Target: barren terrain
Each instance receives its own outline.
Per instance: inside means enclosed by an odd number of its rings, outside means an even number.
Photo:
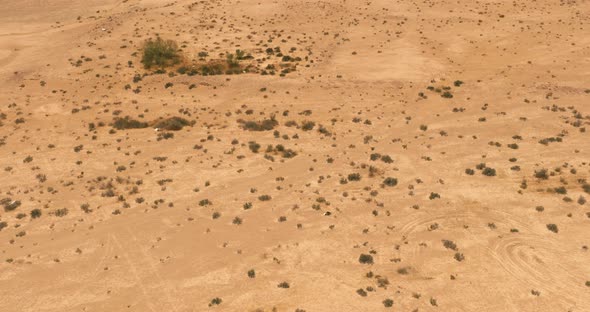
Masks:
[[[586,0],[536,1],[374,1],[150,0],[0,0],[0,311],[151,311],[155,312],[214,311],[590,311],[590,108],[590,2]],[[177,55],[165,65],[146,66],[145,51],[158,37],[173,46]]]

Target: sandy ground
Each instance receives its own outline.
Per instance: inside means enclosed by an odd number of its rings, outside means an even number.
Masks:
[[[235,1],[0,0],[0,311],[461,311],[590,311],[590,179],[590,1],[534,1]],[[207,60],[223,59],[238,48],[253,56],[240,66],[252,65],[254,72],[208,76],[177,73],[178,66],[158,75],[140,64],[143,42],[156,36],[177,41],[187,63],[200,59],[199,52],[208,52]],[[178,131],[159,131],[149,128],[115,130],[112,123],[125,115],[144,122],[177,116],[194,123]],[[279,123],[270,131],[248,131],[240,121],[261,121],[273,117]],[[270,63],[279,69],[263,76]],[[287,157],[277,145],[295,152]],[[254,153],[251,141],[261,145]],[[281,68],[293,69],[280,76]]]

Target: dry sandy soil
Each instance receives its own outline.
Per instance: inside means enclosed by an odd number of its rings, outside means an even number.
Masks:
[[[590,163],[590,2],[585,0],[539,1],[300,1],[206,0],[202,1],[110,0],[0,0],[0,311],[590,311]],[[158,36],[177,42],[184,61],[165,70],[145,69],[141,62],[143,43]],[[184,70],[223,61],[238,49],[251,56],[238,61],[239,71],[210,75]],[[179,130],[154,129],[156,120],[178,116],[190,123]],[[149,124],[137,129],[116,129],[115,120],[125,117]],[[267,120],[267,130],[248,127]]]

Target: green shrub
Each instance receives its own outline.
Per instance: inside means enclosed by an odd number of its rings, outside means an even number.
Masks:
[[[164,40],[158,37],[156,40],[149,40],[145,42],[143,49],[143,56],[141,61],[147,70],[153,66],[164,67],[173,65],[179,63],[180,59],[180,55],[178,53],[178,47],[175,41],[169,40]]]

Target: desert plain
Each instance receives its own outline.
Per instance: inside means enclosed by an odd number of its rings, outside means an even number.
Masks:
[[[173,312],[196,311],[580,311],[590,311],[590,26],[590,1],[581,0],[417,1],[153,0],[0,0],[0,311],[132,311]],[[150,63],[146,51],[152,43],[162,43],[172,49],[162,62]]]

